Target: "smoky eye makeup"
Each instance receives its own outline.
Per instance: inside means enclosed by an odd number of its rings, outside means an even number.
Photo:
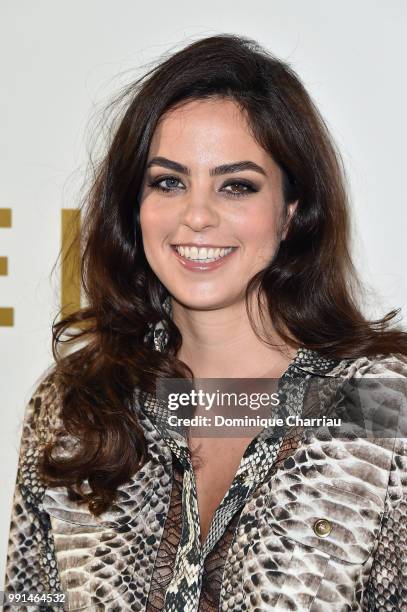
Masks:
[[[250,180],[236,177],[224,181],[218,189],[218,191],[224,194],[228,197],[244,197],[256,193],[260,191],[260,187]],[[146,183],[148,187],[162,193],[170,193],[185,190],[185,186],[181,179],[174,175],[166,174],[168,175],[160,175],[156,177],[147,177]]]
[[[185,187],[181,180],[177,177],[173,175],[161,175],[157,177],[148,177],[146,182],[147,186],[153,189],[164,192],[177,191],[179,190],[181,185],[183,190]]]
[[[241,196],[246,196],[259,191],[259,187],[256,186],[253,182],[246,179],[230,179],[224,182],[220,189],[222,191],[228,195],[231,195],[232,197]]]

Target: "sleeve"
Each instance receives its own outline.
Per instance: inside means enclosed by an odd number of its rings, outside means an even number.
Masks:
[[[20,601],[17,610],[28,611],[37,611],[62,610],[54,604],[55,599],[63,598],[56,562],[50,520],[42,505],[45,488],[38,478],[37,471],[38,458],[42,445],[48,441],[57,414],[58,398],[56,385],[52,374],[38,385],[25,410],[19,453],[19,460],[11,513],[4,587],[5,595],[30,592],[43,595],[42,601],[34,605]],[[15,603],[13,607],[5,598],[3,610],[16,610]],[[47,603],[47,596],[54,595]]]
[[[407,392],[407,376],[401,380],[402,398],[400,404],[399,425],[394,442],[393,453],[384,510],[379,537],[375,552],[366,594],[366,610],[370,612],[403,612],[407,610]],[[403,368],[405,375],[407,368]]]

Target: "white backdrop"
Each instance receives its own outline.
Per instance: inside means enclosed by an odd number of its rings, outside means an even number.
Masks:
[[[353,251],[359,271],[372,292],[368,314],[378,316],[393,307],[401,307],[405,326],[407,301],[406,256],[406,198],[404,194],[407,91],[405,80],[407,5],[403,0],[290,0],[222,0],[156,2],[92,0],[57,1],[53,0],[2,0],[0,11],[1,85],[0,131],[2,139],[0,207],[12,209],[12,228],[0,228],[0,256],[8,257],[8,276],[0,276],[0,307],[14,308],[14,326],[0,328],[1,441],[0,458],[3,497],[0,509],[0,573],[3,578],[9,522],[23,412],[37,379],[51,362],[51,322],[59,307],[58,275],[49,276],[60,246],[60,209],[75,207],[84,164],[87,158],[86,143],[90,135],[86,130],[89,119],[120,86],[137,75],[139,67],[172,48],[179,48],[201,37],[224,32],[243,34],[254,38],[294,67],[317,103],[341,150],[349,177],[353,204],[354,234]]]

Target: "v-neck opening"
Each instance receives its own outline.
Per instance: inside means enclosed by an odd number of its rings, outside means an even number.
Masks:
[[[244,474],[251,458],[255,456],[256,451],[263,445],[266,450],[270,447],[270,453],[273,451],[276,459],[288,427],[283,428],[281,435],[273,436],[275,440],[274,444],[270,446],[267,440],[264,436],[264,431],[277,431],[276,427],[269,428],[266,426],[255,435],[247,446],[240,460],[234,477],[231,484],[218,505],[213,515],[204,541],[201,541],[201,518],[198,511],[199,523],[199,532],[198,537],[200,554],[206,556],[213,547],[222,532],[220,528],[216,528],[216,522],[219,514],[224,512],[227,520],[225,524],[226,526],[234,514],[242,508],[245,502],[248,497],[259,484],[254,477],[251,482]],[[299,347],[294,357],[278,380],[278,388],[277,392],[280,398],[282,397],[282,389],[285,383],[289,378],[297,364],[301,362],[307,349],[303,347]],[[303,383],[310,375],[301,371],[297,375]],[[218,537],[213,540],[208,542],[208,538],[211,538],[214,528],[218,533]],[[195,473],[191,464],[192,477],[196,494],[196,486]],[[301,408],[303,405],[305,390],[301,402]],[[271,470],[272,464],[267,467]],[[283,401],[282,407],[286,408]],[[198,503],[196,499],[197,507]],[[229,511],[228,506],[229,501]]]

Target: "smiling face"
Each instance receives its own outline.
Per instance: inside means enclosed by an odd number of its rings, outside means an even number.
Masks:
[[[296,203],[289,204],[286,212],[282,191],[282,174],[280,168],[251,135],[245,116],[236,103],[229,99],[218,98],[209,100],[194,100],[170,111],[161,118],[151,142],[140,198],[140,223],[146,257],[153,271],[174,298],[185,307],[198,310],[225,308],[243,300],[246,286],[251,277],[270,263],[277,251],[280,241],[285,235],[289,220],[296,207]]]

